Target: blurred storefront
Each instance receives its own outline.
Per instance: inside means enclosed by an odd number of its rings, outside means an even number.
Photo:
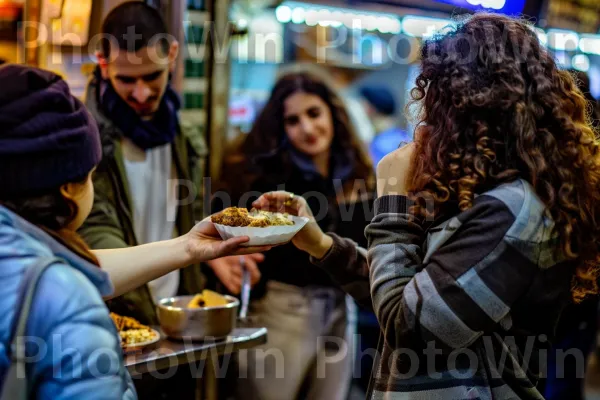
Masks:
[[[229,138],[248,130],[254,117],[267,97],[280,65],[296,62],[312,63],[327,69],[350,100],[359,98],[355,89],[364,84],[385,85],[397,96],[398,109],[396,118],[400,127],[411,130],[411,122],[406,116],[405,109],[417,70],[418,51],[421,40],[454,23],[461,15],[483,10],[524,16],[535,24],[540,39],[552,50],[563,67],[585,70],[591,77],[593,94],[600,97],[600,38],[598,34],[600,14],[600,2],[593,0],[419,0],[354,1],[285,1],[256,13],[250,19],[243,17],[241,22],[249,28],[247,37],[237,43],[243,48],[242,57],[233,55]],[[372,135],[359,129],[367,143]]]
[[[18,62],[23,58],[23,54],[20,54],[18,45],[19,35],[18,25],[23,19],[23,0],[4,0],[0,2],[0,59],[4,62]]]
[[[446,26],[454,24],[457,16],[483,10],[526,16],[535,24],[539,37],[552,50],[563,67],[582,69],[590,75],[594,97],[600,95],[600,2],[596,0],[323,0],[292,1],[281,0],[146,0],[163,12],[179,42],[183,44],[178,71],[173,75],[173,82],[184,100],[184,117],[204,131],[210,147],[210,171],[216,177],[226,141],[248,130],[267,97],[282,65],[300,62],[314,64],[329,71],[349,102],[357,102],[359,97],[356,89],[362,85],[386,85],[396,96],[398,126],[410,131],[412,126],[404,111],[417,69],[418,50],[421,41]],[[89,75],[94,68],[96,40],[102,17],[123,0],[26,0],[0,0],[0,57],[9,61],[27,62],[51,69],[65,76],[76,94],[82,95]],[[374,136],[363,116],[358,116],[360,136],[368,143]],[[18,31],[17,24],[24,19],[41,22],[37,30]]]
[[[211,149],[212,158],[208,162],[216,175],[220,159],[221,149],[227,127],[227,115],[229,88],[230,62],[226,45],[219,38],[230,40],[229,5],[229,0],[149,0],[145,2],[161,10],[172,34],[180,44],[180,56],[177,69],[172,78],[172,83],[183,99],[182,121],[195,126],[202,131]],[[83,96],[86,84],[96,65],[96,53],[99,43],[102,18],[113,8],[124,0],[28,0],[23,4],[13,7],[16,11],[9,17],[2,7],[5,0],[0,0],[0,16],[5,29],[0,31],[0,59],[6,51],[13,57],[3,57],[10,61],[27,63],[52,70],[65,78],[76,95]],[[30,21],[29,26],[16,28],[22,20]],[[210,40],[212,31],[216,40]]]

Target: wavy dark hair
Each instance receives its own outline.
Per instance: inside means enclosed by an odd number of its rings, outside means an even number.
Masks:
[[[67,227],[76,217],[78,213],[78,206],[73,200],[63,197],[59,187],[44,192],[24,195],[14,196],[16,195],[0,197],[0,204],[6,207],[31,223],[39,227],[79,256],[92,263],[99,266],[99,261],[90,250],[88,246],[77,232]],[[83,186],[86,182],[88,177],[87,174],[84,178],[76,179],[74,183]]]
[[[249,134],[238,137],[231,146],[225,159],[222,177],[224,181],[234,182],[238,192],[243,184],[249,185],[251,180],[245,179],[241,181],[235,174],[241,170],[248,174],[262,174],[260,167],[262,159],[274,156],[283,162],[283,169],[280,171],[282,182],[291,163],[282,148],[285,137],[284,118],[284,104],[286,99],[296,93],[301,92],[315,95],[321,98],[328,106],[332,115],[334,130],[334,137],[332,147],[333,151],[341,151],[349,154],[353,162],[353,170],[347,182],[351,185],[354,180],[364,180],[366,184],[366,189],[372,191],[375,187],[374,170],[370,159],[354,130],[343,102],[334,89],[326,82],[326,78],[311,70],[302,69],[284,72],[277,81],[266,104],[256,119]]]
[[[410,185],[411,192],[433,199],[435,214],[451,209],[466,210],[472,206],[475,194],[520,177],[528,181],[546,205],[546,213],[553,219],[560,241],[559,249],[577,265],[573,280],[572,297],[576,303],[588,295],[597,293],[600,255],[600,236],[599,143],[589,123],[586,100],[567,71],[559,70],[551,54],[541,45],[535,32],[526,22],[500,15],[483,13],[474,15],[443,34],[424,42],[421,54],[421,70],[411,97],[420,106],[419,123],[416,134],[415,170]],[[414,212],[420,216],[428,216],[423,198],[417,198]]]

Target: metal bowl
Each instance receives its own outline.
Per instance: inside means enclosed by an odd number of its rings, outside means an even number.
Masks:
[[[165,334],[172,338],[181,339],[203,340],[209,338],[223,338],[230,334],[235,328],[239,305],[239,301],[235,297],[224,295],[229,302],[226,306],[191,308],[187,308],[187,304],[192,300],[194,296],[180,296],[162,299],[157,306],[157,312],[160,325]]]

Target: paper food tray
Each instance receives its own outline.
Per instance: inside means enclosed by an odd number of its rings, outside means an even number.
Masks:
[[[304,217],[289,216],[294,221],[294,225],[286,226],[276,226],[260,228],[261,227],[234,227],[218,224],[214,224],[222,239],[225,240],[236,237],[248,236],[251,240],[241,246],[265,246],[282,244],[288,242],[305,226],[309,219]]]

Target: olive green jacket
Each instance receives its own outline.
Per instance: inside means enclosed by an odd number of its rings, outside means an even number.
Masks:
[[[98,82],[93,78],[88,85],[85,98],[86,106],[95,118],[99,127],[103,149],[103,158],[94,175],[93,181],[95,188],[94,204],[90,215],[80,230],[82,237],[94,249],[122,248],[137,245],[132,216],[131,196],[136,194],[130,193],[124,165],[121,141],[123,134],[102,112],[98,99]],[[189,193],[190,184],[179,184],[179,200],[175,234],[187,233],[203,215],[203,189],[204,163],[207,150],[200,128],[191,126],[180,120],[179,131],[172,146],[173,157],[178,179],[193,183],[195,193]],[[111,311],[135,318],[146,324],[158,324],[155,307],[148,285],[146,285],[106,302]],[[200,265],[194,265],[180,270],[180,279],[179,294],[196,294],[204,288],[205,279]],[[181,199],[195,199],[192,201],[181,201]]]

